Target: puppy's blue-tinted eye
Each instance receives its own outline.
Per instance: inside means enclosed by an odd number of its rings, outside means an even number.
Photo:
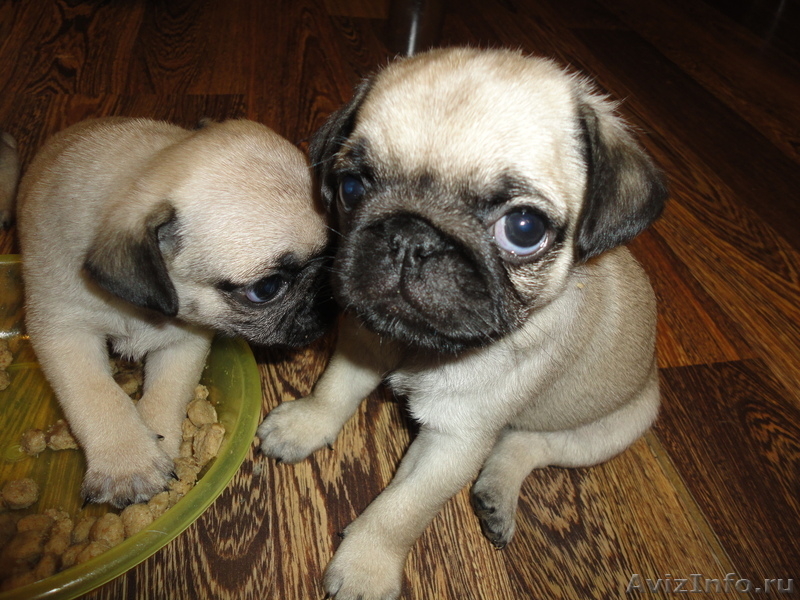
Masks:
[[[245,297],[250,301],[257,304],[264,303],[276,297],[281,291],[285,284],[284,278],[280,275],[273,275],[264,278],[245,288]]]
[[[538,213],[526,208],[521,208],[508,213],[495,222],[494,231],[495,240],[500,248],[518,256],[529,256],[540,250],[546,245],[548,238],[548,221]]]
[[[364,194],[365,190],[362,181],[357,177],[350,175],[346,175],[341,179],[339,187],[339,197],[342,204],[346,210],[350,210],[360,201]]]

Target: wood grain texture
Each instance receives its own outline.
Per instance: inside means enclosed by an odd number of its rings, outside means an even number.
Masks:
[[[655,434],[675,461],[689,488],[743,577],[758,581],[771,572],[783,577],[793,576],[800,567],[800,461],[800,409],[786,399],[786,394],[759,361],[740,361],[664,370],[664,407]]]
[[[465,489],[451,500],[412,550],[404,579],[404,599],[473,599],[671,597],[667,592],[625,594],[630,578],[703,577],[795,578],[795,597],[800,594],[800,226],[798,149],[800,68],[794,60],[707,4],[685,0],[463,0],[449,3],[441,43],[512,47],[566,61],[597,78],[670,178],[671,201],[661,221],[630,246],[650,274],[660,303],[658,338],[664,405],[657,427],[621,456],[593,469],[545,469],[532,474],[522,487],[516,539],[503,551],[495,551],[481,535]],[[355,0],[116,2],[73,0],[0,1],[0,125],[19,139],[24,166],[49,135],[86,117],[109,115],[148,116],[191,126],[202,117],[259,119],[305,149],[309,136],[350,96],[354,84],[387,62],[391,55],[384,43],[387,3]],[[321,599],[320,575],[339,543],[339,534],[387,484],[415,432],[400,400],[381,388],[364,403],[333,446],[296,465],[277,465],[253,449],[227,489],[198,521],[158,553],[88,596],[92,599]],[[263,412],[308,393],[325,365],[335,339],[333,333],[308,348],[292,353],[255,349],[263,386]],[[0,253],[18,250],[14,230],[0,234]]]

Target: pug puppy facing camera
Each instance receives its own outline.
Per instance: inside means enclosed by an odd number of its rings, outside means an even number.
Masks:
[[[168,123],[143,119],[109,118],[81,122],[52,137],[39,152],[19,185],[18,224],[23,262],[27,330],[44,374],[52,386],[72,430],[86,456],[87,470],[81,491],[86,500],[118,506],[144,501],[168,486],[179,451],[181,427],[192,392],[198,382],[215,331],[267,345],[302,346],[323,333],[329,320],[321,281],[327,274],[321,259],[327,243],[327,228],[321,211],[315,208],[308,165],[301,151],[266,127],[243,119],[206,124],[193,132]],[[108,342],[121,355],[146,361],[143,397],[135,406],[112,378],[108,356]]]
[[[333,267],[333,292],[347,313],[332,360],[309,397],[275,407],[258,429],[264,454],[292,463],[331,443],[363,399],[382,381],[407,399],[409,412],[421,426],[390,484],[349,527],[323,578],[326,592],[340,600],[396,598],[400,593],[403,567],[410,548],[445,502],[471,482],[473,505],[486,538],[503,548],[514,535],[517,500],[523,480],[534,469],[547,466],[578,467],[604,462],[632,444],[654,421],[660,403],[655,355],[655,300],[645,273],[623,245],[659,217],[667,194],[662,176],[605,99],[587,81],[546,60],[504,50],[444,49],[397,61],[359,86],[352,101],[329,119],[312,142],[311,157],[325,202],[341,235]]]

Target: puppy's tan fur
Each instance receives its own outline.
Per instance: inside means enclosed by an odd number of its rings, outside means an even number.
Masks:
[[[622,244],[656,219],[666,196],[660,175],[603,98],[587,82],[546,61],[511,52],[458,49],[433,52],[394,63],[359,88],[353,101],[330,119],[313,143],[312,154],[331,213],[338,213],[338,229],[344,233],[334,266],[336,294],[352,314],[341,327],[338,348],[311,396],[276,407],[259,428],[264,453],[291,463],[332,442],[364,397],[383,380],[408,399],[408,408],[421,427],[389,487],[346,529],[346,535],[324,574],[325,591],[341,600],[397,598],[408,551],[445,502],[474,479],[473,500],[485,534],[498,547],[512,539],[519,486],[532,469],[553,465],[573,467],[597,464],[624,450],[648,428],[658,413],[659,396],[655,354],[655,300],[646,275]],[[407,288],[386,288],[416,261],[433,264],[439,252],[469,266],[464,273],[488,273],[481,298],[496,292],[504,315],[495,325],[489,309],[476,309],[471,330],[447,321],[445,302],[426,312]],[[545,250],[529,258],[511,254],[492,239],[498,219],[523,206],[545,216],[552,232]],[[381,261],[380,247],[390,254],[402,247],[405,228],[425,232],[434,250],[421,246],[412,259],[413,239],[401,267],[371,271],[370,264],[393,265],[391,256]],[[447,281],[457,290],[448,294],[440,281],[429,297],[462,298],[449,306],[470,302],[470,288],[458,289],[459,277]],[[365,190],[357,204],[336,188],[347,178],[359,177]],[[422,282],[426,272],[448,272],[432,268],[413,273]],[[375,240],[373,248],[359,248],[361,238]],[[359,321],[371,324],[380,335],[368,331]],[[445,352],[435,350],[437,335]]]
[[[242,335],[261,343],[299,343],[320,333],[314,322],[304,330],[287,331],[281,323],[289,317],[308,315],[315,295],[309,279],[299,290],[289,278],[278,299],[255,305],[244,297],[254,285],[294,262],[298,268],[315,258],[326,244],[326,226],[313,204],[307,162],[296,148],[266,127],[247,121],[213,123],[194,131],[165,123],[142,119],[110,118],[82,122],[52,137],[34,159],[20,186],[18,214],[26,298],[27,326],[37,357],[88,460],[82,492],[88,500],[122,505],[146,499],[166,487],[179,449],[182,418],[208,353],[213,330]],[[115,383],[109,371],[107,343],[126,356],[146,359],[144,393],[136,407]]]

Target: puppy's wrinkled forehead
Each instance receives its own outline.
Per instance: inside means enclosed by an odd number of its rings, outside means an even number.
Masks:
[[[580,129],[576,111],[573,79],[550,61],[525,59],[512,53],[492,53],[465,50],[445,54],[433,53],[395,63],[377,77],[361,107],[350,144],[363,141],[375,161],[411,172],[433,171],[446,178],[493,179],[499,169],[513,169],[541,185],[570,178],[583,168],[580,153]]]

